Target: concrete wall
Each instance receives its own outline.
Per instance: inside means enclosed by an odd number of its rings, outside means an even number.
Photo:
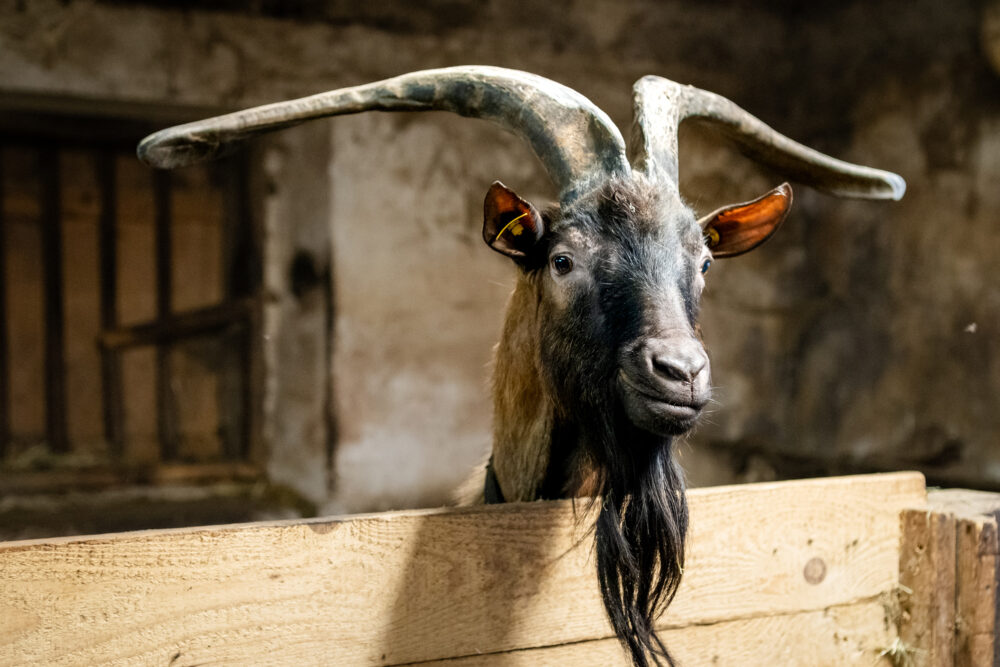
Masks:
[[[483,3],[439,0],[422,4],[325,2],[272,11],[167,11],[142,3],[0,2],[0,84],[7,104],[129,109],[145,115],[154,104],[191,116],[192,109],[242,106],[355,84],[425,67],[477,63],[521,68],[556,79],[588,95],[626,130],[631,120],[629,86],[643,74],[655,73],[724,94],[785,133],[839,157],[898,171],[909,181],[908,197],[898,204],[838,201],[799,187],[792,215],[774,241],[747,257],[715,264],[710,274],[703,319],[720,403],[682,450],[696,483],[919,466],[941,479],[998,487],[1000,284],[993,269],[1000,246],[1000,80],[985,58],[983,8],[978,2],[781,2],[758,8],[744,1]],[[264,347],[268,388],[264,437],[271,474],[331,511],[435,504],[489,447],[486,368],[513,270],[479,241],[481,196],[496,177],[540,203],[554,193],[529,152],[509,136],[486,124],[434,114],[345,117],[276,137],[264,152],[269,273]],[[682,135],[682,190],[698,211],[758,195],[779,182],[708,135],[687,129]],[[329,275],[329,287],[295,294],[290,281],[297,250],[306,250],[317,276]],[[335,398],[328,407],[314,393],[328,381]],[[332,352],[325,349],[327,316],[333,323]],[[328,470],[325,456],[333,443],[337,452]]]

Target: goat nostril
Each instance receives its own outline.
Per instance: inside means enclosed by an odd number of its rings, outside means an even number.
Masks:
[[[703,355],[689,357],[685,355],[672,356],[660,354],[652,356],[652,365],[655,372],[675,381],[686,382],[692,382],[707,364]]]
[[[673,380],[680,381],[690,381],[693,377],[686,365],[682,360],[663,355],[653,356],[652,363],[656,372]]]

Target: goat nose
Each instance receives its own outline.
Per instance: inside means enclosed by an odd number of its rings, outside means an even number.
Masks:
[[[693,341],[683,343],[674,342],[668,346],[653,352],[651,359],[651,363],[655,372],[672,380],[684,382],[692,382],[706,366],[708,360],[699,343]]]

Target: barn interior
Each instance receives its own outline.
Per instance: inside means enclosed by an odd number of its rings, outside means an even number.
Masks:
[[[833,156],[900,173],[909,185],[902,202],[851,202],[797,187],[793,211],[776,236],[756,252],[713,266],[700,321],[712,362],[716,404],[678,450],[693,486],[908,469],[922,471],[930,484],[1000,490],[1000,279],[1000,0],[795,2],[605,0],[380,2],[0,0],[0,540],[439,506],[489,452],[491,419],[487,374],[515,269],[481,243],[482,196],[499,179],[533,201],[550,201],[558,194],[524,143],[493,125],[443,114],[365,114],[315,122],[252,141],[221,161],[169,172],[149,169],[135,159],[135,144],[147,133],[176,123],[434,67],[480,63],[526,70],[560,82],[588,96],[628,133],[633,81],[652,73],[724,95],[786,135]],[[681,192],[698,214],[757,196],[781,182],[708,131],[685,126],[681,135]]]

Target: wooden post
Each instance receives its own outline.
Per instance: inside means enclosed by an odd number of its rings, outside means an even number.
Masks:
[[[928,493],[928,507],[905,510],[901,515],[902,537],[900,557],[901,611],[900,638],[915,667],[1000,665],[1000,647],[996,639],[998,627],[997,586],[1000,561],[998,542],[998,519],[1000,515],[1000,494],[962,490],[936,490]]]
[[[912,653],[917,665],[931,667],[944,667],[953,665],[955,618],[955,521],[953,515],[918,509],[904,511],[901,518],[902,532],[900,559],[900,603],[901,611],[900,638],[904,647]]]

